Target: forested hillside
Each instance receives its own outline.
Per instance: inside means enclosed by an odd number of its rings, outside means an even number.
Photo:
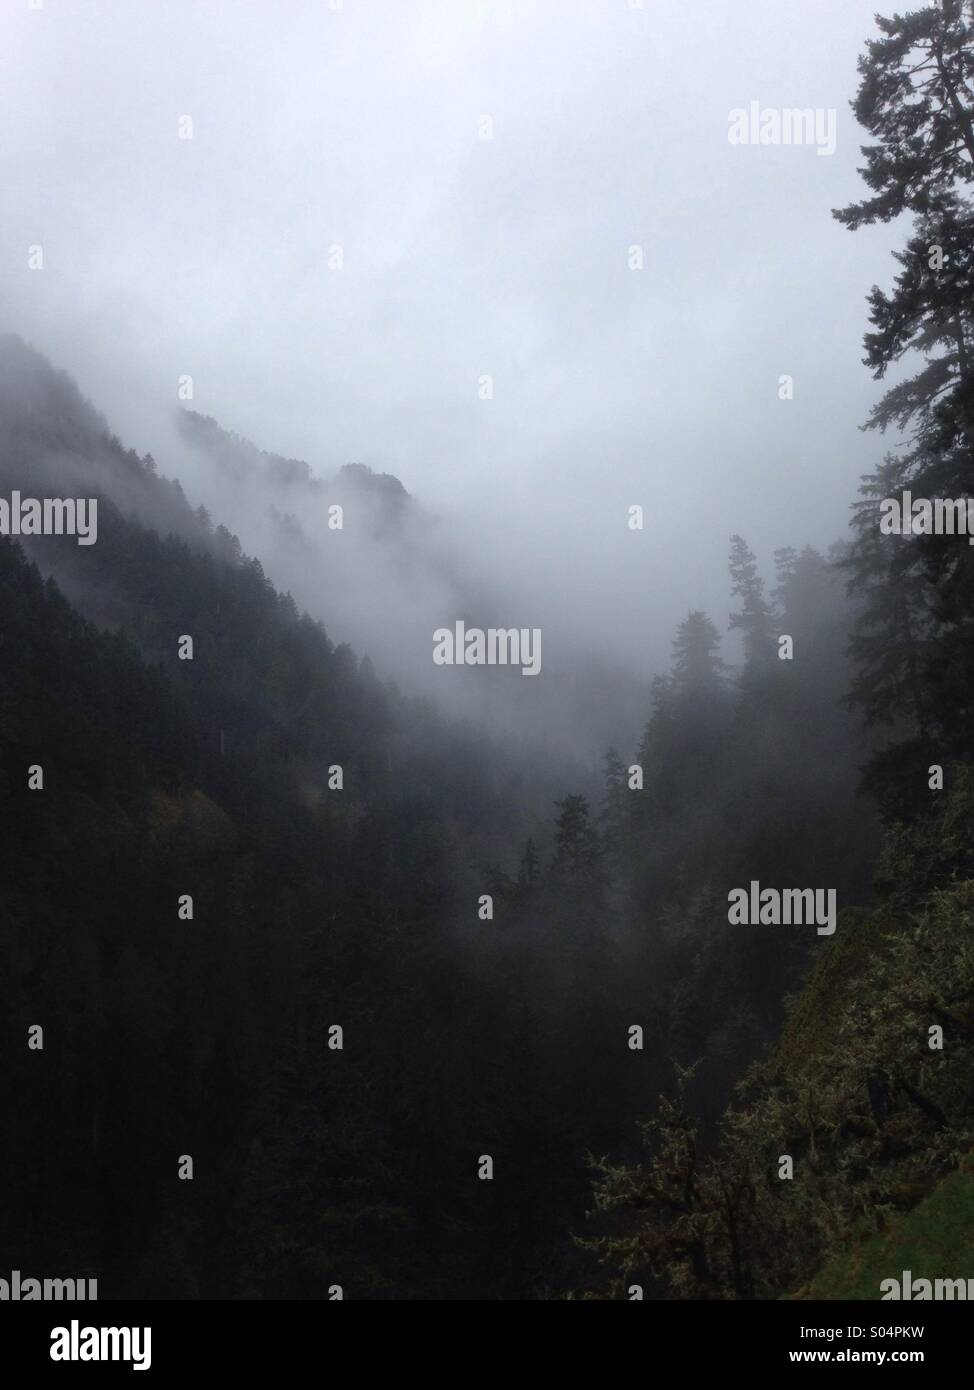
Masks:
[[[891,496],[969,500],[974,439],[974,6],[946,0],[879,23],[861,64],[855,114],[873,142],[863,150],[866,198],[834,212],[847,229],[909,220],[890,290],[871,289],[865,364],[887,386],[867,426],[890,434],[885,462],[863,478],[849,538],[816,550],[801,514],[769,555],[729,535],[725,606],[690,607],[674,630],[666,670],[638,658],[607,683],[604,651],[534,687],[513,670],[478,670],[477,701],[437,700],[426,602],[492,619],[505,605],[439,538],[434,499],[414,497],[394,475],[349,462],[322,477],[304,460],[265,451],[201,412],[178,416],[180,483],[100,415],[67,374],[16,335],[0,338],[0,496],[96,499],[97,542],[51,534],[0,536],[0,1110],[0,1266],[97,1277],[100,1298],[409,1300],[524,1300],[870,1298],[907,1257],[940,1276],[972,1274],[971,1144],[974,1139],[974,733],[974,537],[915,524],[885,526]],[[735,920],[728,904],[766,890],[831,901],[830,918]],[[323,518],[336,502],[359,519],[344,552],[321,558]],[[572,749],[610,728],[599,775]],[[425,674],[414,686],[390,676],[392,650]],[[335,641],[328,610],[345,630],[360,620],[361,641]]]
[[[45,581],[12,540],[4,544],[5,644],[19,655],[3,667],[6,862],[20,865],[6,898],[6,1021],[12,1045],[35,1022],[45,1026],[44,1051],[15,1051],[10,1107],[25,1114],[41,1073],[47,1099],[32,1123],[15,1126],[7,1150],[6,1251],[41,1250],[50,1266],[96,1266],[110,1290],[181,1296],[321,1296],[336,1281],[356,1297],[552,1297],[571,1285],[581,1268],[571,1237],[588,1204],[588,1152],[629,1146],[636,1120],[675,1056],[710,1056],[700,1102],[716,1112],[736,1071],[774,1036],[783,989],[800,977],[809,948],[759,931],[742,957],[713,919],[728,874],[790,872],[814,856],[862,887],[862,813],[854,801],[854,725],[834,705],[845,675],[841,660],[809,661],[800,684],[771,665],[756,635],[743,672],[722,671],[710,622],[692,614],[676,637],[673,673],[657,681],[641,750],[646,790],[629,793],[618,754],[608,755],[604,797],[592,800],[566,783],[565,769],[524,759],[391,686],[277,593],[235,540],[112,435],[68,381],[15,339],[6,341],[2,479],[7,489],[99,496],[98,544],[82,548],[71,536],[23,538]],[[731,576],[744,623],[786,620],[808,652],[840,650],[849,614],[834,569],[814,553],[780,555],[776,608],[764,600],[751,555],[736,541]],[[805,802],[804,768],[827,763],[829,818]],[[197,1163],[192,1188],[173,1177],[181,1153]],[[477,1158],[494,1156],[495,1184],[477,1182]],[[633,1023],[646,1029],[645,1051],[628,1048]],[[494,897],[493,921],[477,913],[481,894]],[[28,768],[41,765],[44,789],[29,789]],[[193,636],[193,660],[179,659],[183,637]]]
[[[665,1298],[879,1298],[884,1277],[972,1277],[974,1238],[969,1189],[970,1151],[974,1140],[972,886],[974,827],[971,770],[972,555],[967,527],[932,528],[933,499],[953,499],[969,512],[974,401],[970,183],[974,180],[974,116],[969,97],[974,68],[974,13],[968,3],[947,2],[877,21],[881,36],[867,44],[854,111],[872,138],[862,171],[871,196],[834,214],[850,230],[909,214],[913,220],[891,291],[872,288],[865,361],[880,380],[906,359],[867,424],[906,438],[861,485],[852,544],[839,559],[857,608],[848,652],[854,663],[846,701],[875,731],[862,782],[882,812],[882,850],[874,864],[878,898],[872,906],[831,860],[840,903],[861,905],[842,914],[835,935],[816,945],[814,969],[791,1001],[782,1035],[768,1056],[747,1070],[714,1134],[693,1094],[699,1072],[713,1066],[709,1054],[677,1071],[642,1131],[644,1152],[635,1163],[604,1161],[596,1166],[595,1232],[585,1242],[603,1267],[586,1296],[623,1298],[634,1284]],[[745,630],[764,631],[759,591],[746,583]],[[802,785],[827,787],[828,768],[808,766]],[[888,524],[892,503],[907,510],[894,528]],[[850,843],[850,864],[873,862]],[[823,802],[814,817],[824,832],[830,818]],[[762,850],[754,845],[746,862],[758,869]]]

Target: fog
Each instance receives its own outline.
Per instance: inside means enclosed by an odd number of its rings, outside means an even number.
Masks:
[[[48,0],[38,9],[7,4],[0,27],[4,59],[0,287],[3,322],[73,377],[125,443],[153,457],[329,629],[406,685],[478,715],[498,703],[497,690],[432,665],[432,627],[458,619],[542,628],[545,681],[504,678],[503,718],[552,732],[552,690],[580,675],[615,695],[594,711],[589,690],[556,715],[558,737],[593,741],[631,730],[652,672],[666,664],[674,624],[694,607],[727,626],[727,537],[742,532],[768,569],[774,547],[826,546],[844,534],[858,476],[880,458],[884,442],[859,431],[878,390],[860,363],[866,294],[897,232],[888,228],[848,235],[829,213],[859,195],[860,132],[848,107],[863,41],[872,33],[873,0],[750,0],[747,4],[609,0],[389,0],[119,3]],[[173,419],[187,407],[274,454],[306,461],[323,488],[282,487],[255,465],[242,483],[179,433]],[[836,109],[836,148],[731,145],[727,116],[757,100],[764,107]],[[375,536],[375,515],[352,505],[342,533],[326,529],[338,469],[354,461],[399,479],[413,500],[393,536]],[[628,529],[631,505],[645,508],[645,530]],[[28,247],[43,247],[43,271],[28,269]],[[794,377],[794,400],[778,399],[781,375]]]

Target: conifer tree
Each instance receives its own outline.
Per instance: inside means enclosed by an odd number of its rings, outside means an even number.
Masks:
[[[677,696],[704,697],[717,694],[722,687],[724,664],[718,654],[720,638],[717,628],[703,611],[694,610],[679,625],[673,645],[672,689]]]
[[[963,536],[914,534],[907,516],[901,536],[879,535],[879,502],[906,490],[923,499],[962,499],[974,493],[974,253],[974,212],[969,195],[974,176],[974,6],[970,0],[945,0],[904,14],[876,20],[883,37],[869,43],[859,65],[860,87],[852,109],[876,142],[864,148],[863,177],[874,195],[834,213],[851,230],[912,212],[915,232],[895,258],[900,268],[890,293],[874,287],[869,297],[872,331],[865,336],[866,362],[878,380],[907,354],[921,357],[919,368],[888,390],[872,412],[867,428],[895,428],[908,434],[906,449],[865,480],[855,522],[857,536],[848,558],[850,588],[866,600],[852,649],[860,668],[851,698],[874,720],[909,719],[906,739],[949,729],[955,754],[974,751],[970,730],[974,668],[974,553]]]
[[[758,572],[756,557],[739,534],[731,537],[729,565],[732,595],[740,601],[740,610],[730,616],[730,629],[740,629],[743,635],[746,667],[748,675],[755,675],[768,669],[773,658],[773,613],[765,595],[765,585]]]

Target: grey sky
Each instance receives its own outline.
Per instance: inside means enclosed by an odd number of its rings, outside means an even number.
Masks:
[[[646,0],[641,11],[620,0],[348,0],[336,11],[326,1],[46,0],[40,11],[6,0],[1,13],[0,302],[7,324],[67,369],[134,448],[154,448],[164,471],[193,476],[158,424],[184,372],[195,379],[194,407],[267,448],[304,458],[324,474],[353,459],[394,474],[450,527],[475,572],[502,574],[522,597],[510,622],[569,624],[593,647],[641,671],[666,652],[673,624],[692,606],[706,606],[724,627],[727,536],[741,530],[769,568],[773,547],[827,543],[843,534],[859,476],[884,446],[857,430],[879,390],[861,363],[866,291],[892,274],[887,252],[903,229],[842,230],[829,210],[859,195],[859,130],[848,108],[877,0]],[[837,152],[729,145],[728,112],[756,100],[764,106],[837,108]],[[626,529],[626,508],[638,502],[652,519],[642,535]],[[795,400],[777,400],[779,374],[795,376]],[[44,246],[44,272],[27,271],[27,247]],[[629,245],[643,245],[645,270],[628,269]],[[328,245],[341,243],[345,268],[328,270]],[[480,375],[494,377],[494,400],[478,399]],[[194,139],[177,139],[180,116],[193,117]],[[477,138],[481,116],[493,119],[493,140]]]

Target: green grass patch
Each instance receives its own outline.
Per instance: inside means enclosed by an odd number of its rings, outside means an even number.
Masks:
[[[882,1280],[893,1277],[901,1280],[903,1271],[909,1270],[914,1279],[974,1278],[974,1161],[969,1156],[962,1168],[946,1177],[913,1210],[891,1217],[887,1229],[868,1238],[851,1251],[826,1265],[810,1283],[791,1296],[798,1299],[843,1300],[880,1300]]]

